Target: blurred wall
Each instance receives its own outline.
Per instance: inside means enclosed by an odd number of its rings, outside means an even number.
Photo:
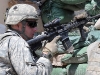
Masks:
[[[8,4],[9,0],[0,0],[0,34],[4,33],[6,31],[6,27],[4,23],[5,16],[6,8],[8,8]]]
[[[6,8],[8,8],[8,4],[9,0],[0,0],[0,24],[4,24],[4,20],[5,16]]]

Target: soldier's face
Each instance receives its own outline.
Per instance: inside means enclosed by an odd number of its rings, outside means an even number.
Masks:
[[[30,39],[33,38],[34,34],[37,30],[37,24],[36,20],[26,20],[25,33]]]

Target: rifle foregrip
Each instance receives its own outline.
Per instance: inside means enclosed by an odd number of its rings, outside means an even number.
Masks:
[[[69,49],[72,45],[72,44],[67,36],[66,38],[65,38],[61,40],[63,45],[65,49],[65,51]]]

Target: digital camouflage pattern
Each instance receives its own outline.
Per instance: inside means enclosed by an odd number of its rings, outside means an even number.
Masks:
[[[100,75],[100,41],[97,41],[89,45],[88,49],[86,50],[90,50],[88,52],[88,59],[89,57],[88,62],[87,70],[85,75]]]
[[[49,59],[42,57],[39,58],[39,60],[35,60],[34,56],[30,53],[30,49],[29,46],[25,40],[23,39],[22,38],[18,33],[14,31],[8,30],[7,33],[5,33],[1,35],[0,36],[0,75],[16,75],[15,72],[16,70],[17,75],[50,75],[50,74],[52,70],[52,66],[50,61],[49,60]],[[13,69],[12,67],[13,65]]]

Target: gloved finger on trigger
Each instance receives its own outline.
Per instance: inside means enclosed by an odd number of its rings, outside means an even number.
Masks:
[[[87,13],[81,13],[83,14],[76,15],[74,18],[74,20],[82,19],[87,17]]]
[[[44,47],[48,42],[49,41],[46,40],[42,41],[42,47]]]
[[[57,41],[61,38],[60,34],[59,36],[57,36],[50,42],[57,43]]]

